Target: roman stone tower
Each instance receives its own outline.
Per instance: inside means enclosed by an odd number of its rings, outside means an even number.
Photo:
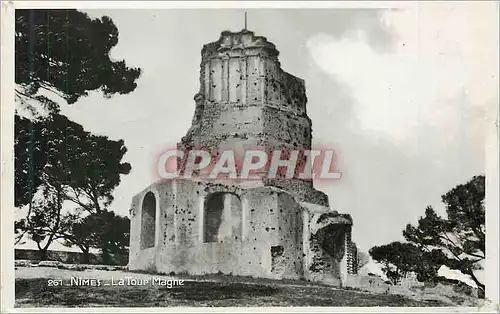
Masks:
[[[340,284],[351,267],[347,252],[351,245],[351,219],[349,215],[340,214],[329,208],[328,197],[322,192],[315,189],[311,180],[281,177],[269,179],[265,177],[249,185],[244,182],[220,182],[206,179],[201,170],[190,180],[158,181],[133,197],[131,213],[131,239],[129,269],[148,269],[164,272],[185,272],[193,274],[221,273],[269,278],[300,278]],[[307,101],[304,81],[282,70],[278,57],[279,53],[274,44],[248,30],[237,32],[223,31],[218,41],[204,45],[201,54],[199,91],[195,96],[195,109],[191,127],[176,147],[181,150],[202,149],[218,155],[224,149],[239,151],[257,147],[269,151],[307,150],[311,148],[311,121],[307,115],[306,105]],[[183,171],[183,161],[179,160],[179,169]]]
[[[195,96],[196,107],[192,125],[179,147],[185,149],[194,147],[218,151],[225,148],[242,149],[259,147],[270,153],[279,149],[284,153],[293,150],[307,150],[311,148],[311,120],[307,115],[306,106],[307,100],[304,81],[282,70],[278,57],[279,53],[275,46],[264,37],[256,36],[250,31],[244,30],[238,33],[222,32],[220,39],[203,47],[200,74],[200,91]],[[282,188],[292,192],[302,200],[313,199],[315,203],[328,204],[327,195],[314,189],[311,180],[287,179],[268,179],[263,177],[262,184]]]

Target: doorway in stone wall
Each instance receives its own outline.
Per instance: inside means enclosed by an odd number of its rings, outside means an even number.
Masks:
[[[217,192],[207,195],[204,202],[203,227],[203,238],[205,243],[218,242],[218,243],[232,241],[241,239],[242,221],[242,204],[239,196],[233,193],[225,192]]]
[[[339,224],[332,224],[324,227],[319,230],[316,234],[316,239],[317,243],[322,250],[323,254],[323,261],[325,265],[332,273],[336,277],[340,275],[339,270],[339,265],[345,253],[345,243],[344,239],[345,229],[345,225]]]
[[[141,249],[145,249],[150,248],[155,246],[156,219],[156,198],[152,192],[148,192],[144,197],[142,204],[141,215]]]

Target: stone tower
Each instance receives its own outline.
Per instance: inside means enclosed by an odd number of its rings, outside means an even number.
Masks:
[[[264,177],[251,185],[206,180],[200,171],[190,180],[157,181],[135,196],[132,201],[131,220],[130,269],[147,269],[168,273],[186,272],[193,274],[219,273],[268,278],[281,278],[303,279],[340,284],[351,269],[348,251],[351,246],[351,217],[329,209],[327,194],[315,189],[311,180],[281,177],[270,179]],[[218,40],[203,46],[200,67],[200,90],[195,96],[195,110],[191,127],[176,147],[180,150],[202,149],[217,154],[222,149],[244,150],[258,146],[267,151],[307,150],[311,148],[311,121],[307,115],[306,106],[307,100],[304,81],[282,70],[278,58],[279,53],[274,44],[248,30],[239,32],[223,31]],[[179,159],[181,172],[183,163]]]
[[[311,121],[307,115],[306,106],[307,100],[304,81],[282,70],[278,59],[279,51],[265,37],[255,36],[252,31],[245,30],[236,33],[224,31],[218,41],[204,45],[202,52],[202,59],[200,67],[200,91],[195,96],[196,108],[191,128],[178,147],[186,150],[193,147],[210,150],[237,146],[241,149],[258,147],[270,152],[276,150],[285,151],[310,149],[312,140]],[[312,180],[296,179],[263,179],[261,184],[282,188],[293,193],[302,200],[308,200],[328,206],[328,200],[325,194],[314,189]]]

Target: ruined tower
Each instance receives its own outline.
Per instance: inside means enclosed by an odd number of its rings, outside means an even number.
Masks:
[[[179,147],[185,149],[194,147],[203,149],[236,148],[242,149],[259,147],[269,152],[280,150],[284,152],[291,150],[307,150],[311,148],[311,120],[307,115],[306,106],[307,100],[304,81],[282,70],[278,57],[280,51],[264,37],[256,36],[250,31],[244,30],[237,33],[226,31],[222,33],[219,40],[205,45],[202,50],[202,59],[200,67],[200,91],[195,96],[196,107],[192,125]],[[328,200],[325,194],[314,189],[311,180],[263,178],[262,184],[282,188],[290,191],[302,200],[308,200],[328,206]]]
[[[301,278],[339,284],[350,267],[347,251],[350,246],[351,218],[330,209],[327,195],[315,189],[312,180],[280,177],[271,179],[264,177],[251,185],[236,182],[224,183],[207,180],[199,173],[191,180],[173,180],[156,182],[134,197],[132,202],[131,223],[130,269],[150,269],[162,272],[185,272],[193,274],[221,273],[269,278]],[[307,98],[304,81],[282,70],[278,57],[279,53],[275,46],[265,38],[245,29],[239,32],[223,31],[218,40],[203,46],[200,67],[200,90],[195,96],[195,109],[191,127],[176,147],[180,150],[203,149],[217,154],[223,149],[244,150],[258,146],[268,151],[307,150],[311,148],[311,122],[306,109]]]

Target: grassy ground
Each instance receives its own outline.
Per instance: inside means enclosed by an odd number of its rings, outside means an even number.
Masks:
[[[115,284],[118,279],[129,276],[139,279],[149,278],[153,275],[119,272],[71,272],[54,269],[45,270],[33,268],[25,270],[19,268],[16,272],[16,307],[92,307],[170,307],[181,306],[200,307],[289,306],[394,306],[440,306],[444,305],[434,301],[417,301],[394,295],[382,295],[350,290],[344,290],[331,287],[300,283],[296,284],[269,280],[261,283],[257,280],[228,280],[223,277],[217,278],[213,276],[206,281],[200,281],[201,278],[186,278],[184,284],[169,288],[165,286],[152,285],[136,286],[121,286],[103,285],[99,287],[85,286],[48,286],[48,279],[53,278],[61,279],[65,284],[69,284],[69,277],[74,276],[100,279],[109,284],[113,276]],[[172,277],[160,276],[164,279],[172,279]]]

